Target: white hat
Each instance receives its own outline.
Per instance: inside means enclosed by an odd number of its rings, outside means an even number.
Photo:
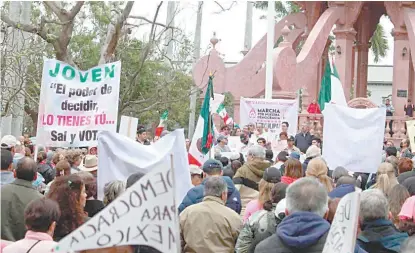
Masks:
[[[84,159],[83,165],[79,166],[79,168],[80,170],[89,172],[97,170],[98,166],[98,160],[97,156],[93,155],[86,155]]]
[[[4,148],[11,148],[17,146],[15,145],[20,145],[20,143],[14,136],[10,135],[5,135],[1,140],[1,147]]]
[[[321,155],[321,149],[314,145],[312,145],[307,149],[306,154],[306,158],[313,158],[320,157]]]
[[[195,165],[191,164],[193,165],[189,165],[190,169],[190,174],[201,174],[203,173],[203,169],[202,171],[199,166]]]
[[[286,200],[285,198],[281,200],[280,200],[277,205],[274,214],[275,212],[276,217],[277,216],[281,213],[285,213],[286,205]]]

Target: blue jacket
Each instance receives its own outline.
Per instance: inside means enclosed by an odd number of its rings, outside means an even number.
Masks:
[[[201,184],[190,189],[185,197],[179,207],[179,214],[187,207],[199,203],[203,200],[204,196],[204,186],[206,179]],[[227,176],[223,176],[223,178],[227,184],[228,188],[228,196],[226,206],[230,208],[239,214],[240,214],[242,208],[240,195],[239,191],[235,188],[234,184],[231,178]]]
[[[351,184],[346,184],[338,186],[329,193],[328,196],[333,199],[334,198],[341,198],[350,193],[355,191],[355,186]]]
[[[378,219],[373,221],[367,222],[362,223],[362,231],[357,239],[357,243],[360,247],[368,252],[385,253],[396,252],[400,252],[400,246],[404,240],[408,238],[408,234],[401,232],[397,229],[395,227],[391,221],[384,219]]]

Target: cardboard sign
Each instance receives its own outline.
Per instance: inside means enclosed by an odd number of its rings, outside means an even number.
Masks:
[[[359,214],[360,202],[360,192],[353,192],[348,194],[341,199],[339,203],[331,226],[324,246],[323,253],[353,253],[355,248],[356,239]]]
[[[144,245],[149,246],[161,252],[178,252],[180,240],[178,236],[179,227],[177,225],[177,211],[174,201],[174,187],[172,171],[168,163],[164,162],[155,167],[104,209],[89,220],[80,227],[62,239],[54,249],[55,252],[81,251],[82,250],[102,248],[125,245]]]
[[[118,102],[120,81],[121,63],[116,62],[98,66],[85,71],[81,71],[63,62],[52,59],[46,59],[43,66],[42,81],[41,87],[37,128],[37,140],[38,144],[54,147],[73,147],[96,146],[97,140],[98,132],[104,130],[116,132],[118,109]]]
[[[119,134],[121,134],[134,140],[136,139],[136,134],[138,123],[138,118],[136,118],[122,115],[121,117],[119,129]]]

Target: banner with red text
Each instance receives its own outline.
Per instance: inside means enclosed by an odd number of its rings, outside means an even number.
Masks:
[[[86,71],[79,70],[63,62],[52,59],[45,59],[43,68],[37,127],[37,143],[42,145],[54,147],[66,147],[97,146],[97,135],[99,131],[104,130],[116,132],[118,108],[119,87],[120,82],[121,62],[115,62],[103,65],[97,66]]]
[[[242,127],[250,124],[262,124],[263,128],[268,128],[268,141],[272,141],[279,138],[277,137],[281,131],[281,124],[284,122],[288,122],[289,126],[287,131],[289,135],[295,135],[297,132],[298,110],[298,100],[278,99],[268,99],[246,98],[241,97],[240,102],[240,124]]]

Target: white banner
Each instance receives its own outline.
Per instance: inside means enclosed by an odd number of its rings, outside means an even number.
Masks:
[[[148,173],[161,164],[169,160],[172,153],[174,157],[175,178],[177,183],[176,192],[178,206],[184,197],[192,186],[190,177],[190,173],[185,143],[184,133],[183,128],[172,132],[151,145],[142,145],[120,134],[104,131],[99,134],[98,143],[98,166],[99,170],[97,179],[98,189],[98,198],[103,200],[103,191],[105,184],[114,180],[119,180],[126,181],[129,176],[136,172]]]
[[[121,134],[134,140],[136,139],[136,135],[138,123],[138,118],[137,118],[126,116],[122,115],[124,116],[121,116],[119,130],[119,134]]]
[[[260,99],[246,98],[240,97],[240,126],[242,127],[251,124],[261,124],[269,129],[268,133],[269,141],[277,139],[279,134],[281,131],[281,126],[282,122],[289,122],[288,134],[293,136],[297,133],[298,111],[298,100],[274,99]]]
[[[179,252],[180,242],[176,208],[174,202],[174,184],[169,153],[167,158],[153,167],[151,171],[149,172],[101,211],[77,229],[61,240],[55,248],[55,252],[61,252],[78,251],[90,249],[95,249],[125,245],[144,245],[149,246],[161,252]]]
[[[384,136],[384,130],[386,115],[386,108],[357,109],[346,107],[339,105],[326,103],[323,113],[324,117],[323,151],[323,155],[330,169],[333,170],[338,166],[342,166],[348,170],[354,172],[376,173],[379,166],[382,160],[382,151]]]
[[[52,59],[45,59],[43,68],[37,129],[37,143],[42,145],[56,147],[66,147],[97,146],[97,135],[99,131],[104,130],[116,132],[118,108],[118,104],[121,64],[120,62],[116,62],[98,66],[85,71],[80,71],[65,63]]]
[[[324,246],[323,253],[350,253],[355,251],[355,247],[359,214],[360,202],[360,192],[353,192],[346,195],[341,199],[339,203],[331,226]]]

